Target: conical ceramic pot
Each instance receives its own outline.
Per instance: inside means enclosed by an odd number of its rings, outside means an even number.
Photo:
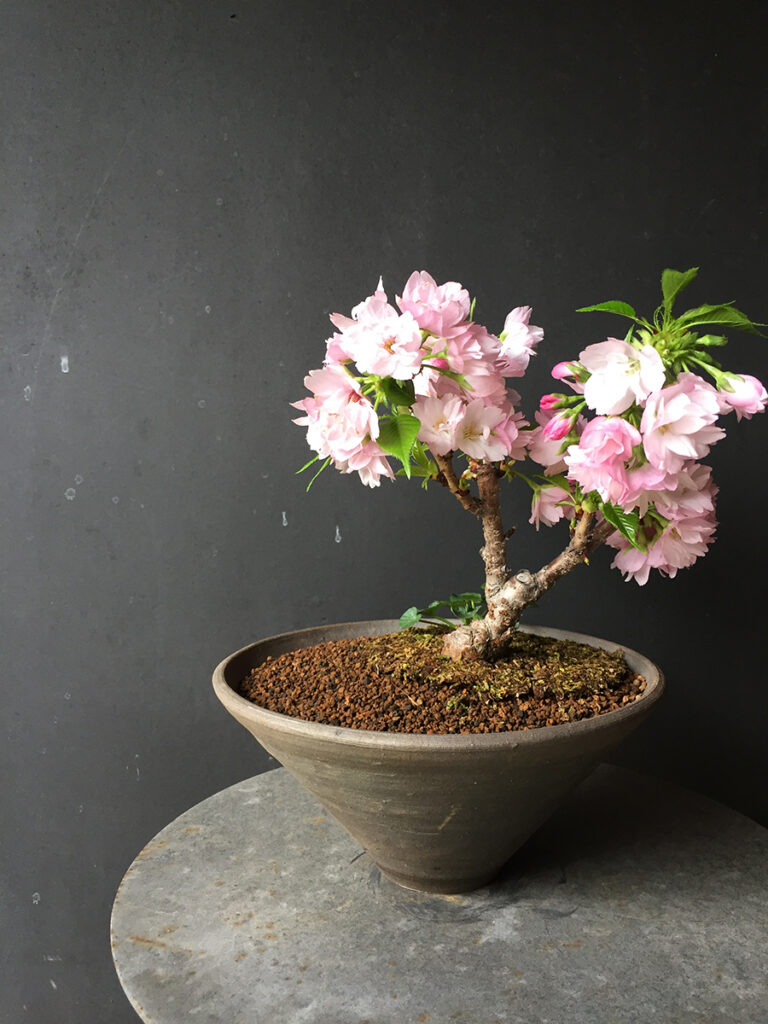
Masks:
[[[632,704],[596,717],[549,727],[501,733],[433,735],[363,731],[308,722],[260,708],[240,696],[235,689],[252,668],[270,657],[326,641],[396,632],[400,625],[394,619],[316,627],[278,635],[243,648],[217,665],[213,679],[216,695],[228,710],[319,801],[361,845],[386,876],[405,887],[427,892],[454,893],[469,891],[487,883],[609,751],[646,718],[662,694],[664,683],[659,667],[636,652],[593,637],[550,628],[528,627],[528,632],[612,650],[621,649],[630,667],[646,679],[646,689]]]

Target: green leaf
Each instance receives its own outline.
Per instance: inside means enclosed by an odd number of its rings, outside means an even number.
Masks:
[[[409,474],[404,467],[396,471],[396,475],[420,478],[427,480],[436,478],[437,470],[435,466],[430,467],[416,464],[409,465]]]
[[[421,620],[421,614],[415,606],[412,606],[405,611],[401,616],[399,621],[401,629],[407,629],[416,625]]]
[[[468,592],[460,594],[451,594],[448,600],[434,600],[426,608],[418,609],[414,606],[406,610],[400,618],[400,624],[403,629],[409,628],[420,622],[431,623],[440,622],[452,628],[456,624],[435,613],[443,607],[449,608],[454,618],[460,619],[466,624],[484,615],[486,611],[485,599],[481,593]]]
[[[571,483],[564,474],[554,474],[550,476],[541,476],[540,479],[547,482],[542,485],[544,487],[552,485],[557,486],[569,493],[572,485]]]
[[[426,446],[421,442],[417,440],[412,447],[410,456],[411,460],[410,471],[411,475],[422,479],[422,487],[426,490],[430,480],[436,479],[438,472],[438,467],[428,455]],[[406,468],[397,469],[396,475],[406,476]]]
[[[377,440],[378,445],[386,452],[393,455],[401,461],[407,477],[411,475],[410,453],[421,425],[417,418],[408,414],[399,414],[382,422]]]
[[[432,473],[436,475],[438,470],[436,465],[428,453],[428,448],[424,443],[417,440],[414,445],[412,451],[412,458],[415,464],[427,469]]]
[[[628,304],[624,302],[616,300],[609,301],[581,308],[576,310],[578,312],[603,311],[615,313],[629,318],[639,322],[641,322],[635,310]]]
[[[316,462],[318,461],[320,455],[316,455],[306,463],[306,464],[296,471],[296,475],[299,475]]]
[[[477,298],[476,296],[472,299],[471,303],[469,315],[469,322],[474,322],[474,315]]]
[[[647,545],[641,529],[640,517],[636,510],[628,512],[617,506],[604,502],[601,506],[601,511],[606,520],[614,526],[622,536],[630,542],[632,546],[643,552],[647,551]]]
[[[684,272],[669,269],[663,270],[661,281],[662,292],[664,297],[664,306],[668,313],[670,313],[676,297],[697,275],[699,267],[693,267]]]
[[[646,521],[652,522],[658,531],[654,539],[653,543],[667,527],[671,521],[660,514],[652,504],[646,514]]]
[[[381,378],[381,388],[388,402],[395,407],[410,407],[413,403],[415,399],[415,393],[414,386],[412,381],[398,381],[392,378]]]
[[[329,456],[322,464],[315,474],[309,482],[307,486],[306,491],[308,492],[312,485],[325,468],[329,465],[332,459]]]
[[[730,303],[715,305],[703,305],[687,311],[676,318],[676,323],[687,328],[698,325],[715,324],[727,325],[739,330],[743,330],[761,335],[762,333],[758,328],[766,325],[753,323],[744,313],[737,309]]]
[[[468,592],[459,594],[451,594],[448,602],[448,606],[455,617],[461,618],[464,623],[467,624],[475,619],[482,617],[484,606],[484,600],[482,595],[478,593]]]
[[[434,600],[426,607],[420,610],[420,614],[423,616],[430,615],[434,615],[437,610],[444,606],[447,606],[447,602],[440,600]]]

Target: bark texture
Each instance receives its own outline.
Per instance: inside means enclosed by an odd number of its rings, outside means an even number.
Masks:
[[[493,601],[507,582],[509,575],[506,563],[506,537],[501,517],[499,497],[499,488],[500,474],[495,465],[484,464],[479,467],[477,474],[478,490],[482,507],[481,516],[484,538],[484,545],[481,552],[485,565],[485,589],[487,602]]]

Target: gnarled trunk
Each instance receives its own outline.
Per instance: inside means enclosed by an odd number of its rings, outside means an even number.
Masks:
[[[571,528],[570,542],[557,557],[534,573],[524,569],[512,575],[506,565],[506,534],[502,524],[499,499],[499,479],[503,475],[496,465],[480,464],[473,467],[477,482],[479,496],[475,497],[462,488],[453,468],[451,458],[448,454],[437,459],[441,472],[440,481],[451,490],[464,507],[482,521],[484,544],[481,552],[485,565],[485,593],[488,611],[485,617],[460,627],[445,636],[444,653],[456,661],[473,659],[494,660],[502,656],[509,647],[517,623],[523,611],[538,600],[561,577],[586,561],[594,550],[602,544],[615,528],[591,511],[578,510]]]

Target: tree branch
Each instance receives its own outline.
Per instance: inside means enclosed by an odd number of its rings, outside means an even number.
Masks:
[[[435,460],[440,470],[437,480],[449,489],[466,510],[477,517],[482,519],[483,511],[483,502],[465,490],[461,488],[459,479],[456,474],[453,464],[451,454],[443,455],[434,455]]]
[[[541,589],[540,593],[546,592],[557,580],[577,566],[583,563],[596,548],[600,546],[615,529],[611,524],[604,520],[595,525],[595,513],[584,513],[579,520],[568,545],[559,555],[535,574],[534,579]]]

